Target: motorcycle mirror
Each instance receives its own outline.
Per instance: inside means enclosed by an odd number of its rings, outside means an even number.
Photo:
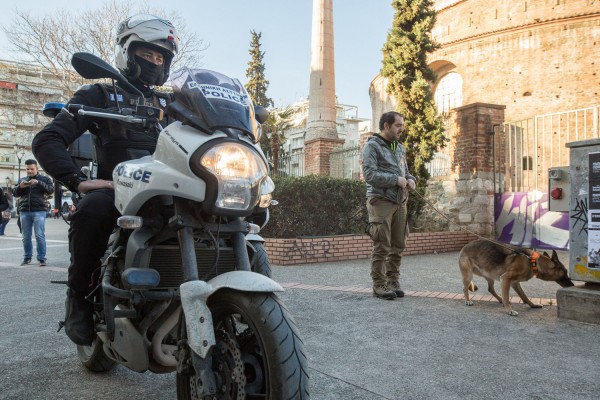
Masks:
[[[100,58],[90,53],[79,52],[72,55],[71,63],[77,73],[79,73],[84,79],[90,79],[111,78],[118,82],[121,88],[129,92],[137,95],[143,97],[143,94],[112,66]]]
[[[255,112],[255,117],[258,122],[262,124],[268,120],[269,116],[269,111],[265,108],[261,106],[255,106],[254,110]]]

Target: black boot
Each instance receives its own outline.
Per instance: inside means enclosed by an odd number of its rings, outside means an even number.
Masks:
[[[66,334],[75,344],[83,346],[91,345],[95,336],[94,330],[93,311],[93,304],[82,296],[69,289],[67,292],[67,298],[65,303],[66,311],[64,325]]]

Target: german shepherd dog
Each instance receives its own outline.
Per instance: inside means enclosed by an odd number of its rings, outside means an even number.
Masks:
[[[474,305],[469,296],[469,290],[473,291],[477,290],[477,286],[472,282],[473,274],[481,276],[488,281],[488,290],[499,302],[503,304],[509,315],[515,316],[519,314],[512,309],[509,300],[509,291],[511,286],[522,300],[532,308],[539,308],[543,306],[531,303],[519,283],[531,279],[537,271],[537,278],[547,281],[554,281],[563,287],[567,287],[575,285],[568,276],[566,268],[558,259],[557,253],[553,250],[551,257],[545,252],[540,255],[531,250],[483,239],[479,239],[469,243],[463,247],[459,255],[459,265],[463,280],[465,304],[469,306]],[[494,288],[494,280],[501,280],[502,298],[498,296]]]

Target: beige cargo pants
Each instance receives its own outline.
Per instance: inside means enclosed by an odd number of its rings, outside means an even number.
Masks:
[[[373,282],[373,286],[385,285],[389,282],[399,281],[400,273],[400,267],[402,254],[405,248],[405,239],[407,235],[407,204],[405,200],[402,204],[397,204],[388,200],[378,197],[371,197],[367,199],[367,208],[369,219],[369,232],[373,241],[373,247],[371,259],[371,275]]]

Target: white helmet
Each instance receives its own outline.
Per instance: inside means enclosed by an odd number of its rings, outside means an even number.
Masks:
[[[164,55],[164,71],[154,84],[159,86],[163,84],[168,77],[171,63],[177,51],[178,45],[178,41],[175,29],[171,22],[153,15],[145,14],[140,14],[131,17],[120,23],[117,29],[115,63],[120,72],[126,76],[129,80],[135,80],[140,76],[141,68],[133,56],[133,50],[140,44],[160,52]]]

